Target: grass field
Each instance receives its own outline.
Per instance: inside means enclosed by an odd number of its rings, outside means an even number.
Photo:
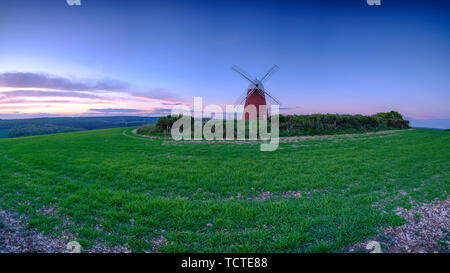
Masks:
[[[280,143],[280,149],[273,152],[261,152],[258,144],[212,143],[183,143],[133,136],[130,127],[0,140],[0,207],[27,217],[29,226],[53,235],[69,234],[85,247],[102,242],[111,245],[127,245],[134,251],[189,252],[326,252],[341,251],[378,233],[385,227],[402,224],[404,220],[393,212],[396,207],[407,208],[434,200],[447,198],[450,190],[450,132],[430,130],[407,130],[375,134],[304,139],[300,141]],[[165,237],[165,243],[154,249],[154,239]]]

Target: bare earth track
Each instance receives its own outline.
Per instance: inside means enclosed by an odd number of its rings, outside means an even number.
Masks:
[[[398,214],[406,219],[407,223],[401,226],[393,228],[388,228],[371,240],[376,240],[382,244],[382,251],[386,253],[413,253],[450,252],[450,237],[448,232],[450,231],[450,198],[439,203],[435,203],[426,204],[421,207],[409,210],[399,209]],[[67,247],[68,240],[56,237],[47,236],[32,229],[27,228],[25,224],[4,210],[0,210],[0,253],[36,252],[45,253],[66,253],[71,251]],[[103,245],[97,245],[87,250],[82,250],[82,252],[100,253],[126,253],[131,251],[126,247],[107,247]],[[350,247],[349,252],[364,251],[368,241]],[[158,238],[158,240],[166,240],[163,238]],[[156,245],[161,242],[155,241]]]
[[[406,219],[407,223],[401,226],[395,227],[389,227],[374,238],[368,241],[356,245],[348,251],[353,252],[357,250],[363,250],[369,241],[374,240],[380,242],[384,253],[417,253],[450,252],[450,217],[449,213],[450,209],[450,198],[448,198],[440,203],[436,202],[426,204],[420,207],[409,210],[401,209],[396,210],[396,214]]]
[[[390,134],[402,131],[403,130],[385,130],[381,131],[361,133],[345,134],[325,135],[307,136],[297,136],[283,137],[279,137],[280,142],[292,142],[304,140],[309,139],[324,139],[340,137],[352,137],[372,135],[383,135]],[[242,143],[248,143],[259,142],[263,140],[244,140],[246,141],[238,140],[190,140],[188,141],[182,140],[176,142],[191,143],[201,143],[205,142],[212,143],[230,143],[232,142],[241,144]],[[131,131],[132,134],[140,137],[154,139],[159,139],[172,140],[172,137],[161,136],[143,135],[137,133],[137,128]],[[121,133],[130,137],[130,135],[126,135],[127,129]],[[413,129],[407,129],[410,130],[415,130]]]
[[[0,253],[28,253],[32,252],[45,253],[70,253],[73,249],[67,247],[68,242],[71,241],[68,236],[64,236],[65,238],[50,236],[45,235],[31,228],[28,228],[24,222],[13,215],[4,210],[0,210]],[[125,247],[116,246],[114,247],[108,247],[102,244],[98,244],[87,250],[81,250],[81,252],[100,253],[124,253],[131,252]]]

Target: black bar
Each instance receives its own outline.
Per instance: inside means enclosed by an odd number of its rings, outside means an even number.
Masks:
[[[186,254],[163,254],[159,253],[151,254],[35,254],[0,254],[0,263],[5,269],[10,262],[15,271],[31,264],[42,265],[43,263],[52,264],[52,269],[60,268],[63,272],[69,269],[95,271],[103,272],[121,268],[127,268],[126,272],[133,268],[140,268],[139,272],[309,272],[313,273],[325,271],[332,272],[339,270],[355,270],[361,272],[370,271],[383,272],[395,269],[404,270],[417,268],[424,265],[437,266],[446,266],[445,262],[449,257],[448,253],[430,254],[372,254],[368,253],[342,254],[296,254],[252,253],[246,254],[238,253],[202,254],[198,253]],[[432,258],[431,262],[423,261]],[[213,260],[215,266],[210,266]],[[61,267],[55,266],[60,263]]]

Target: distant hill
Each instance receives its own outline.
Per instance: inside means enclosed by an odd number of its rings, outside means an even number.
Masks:
[[[99,129],[123,127],[134,126],[141,126],[145,124],[155,123],[159,117],[120,116],[113,116],[111,117],[69,117],[47,118],[20,119],[8,120],[0,120],[0,138],[6,138],[26,136],[49,134],[56,133]]]
[[[419,120],[407,117],[406,119],[410,121],[410,126],[414,128],[418,128],[437,129],[449,129],[450,127],[450,119],[435,119]]]

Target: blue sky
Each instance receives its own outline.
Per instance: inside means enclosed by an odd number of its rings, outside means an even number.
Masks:
[[[225,104],[234,102],[247,87],[248,82],[230,69],[236,64],[255,76],[260,76],[274,63],[281,68],[264,86],[282,102],[285,113],[354,113],[371,114],[381,111],[396,110],[414,120],[441,120],[440,127],[450,127],[450,109],[450,5],[444,1],[382,1],[380,6],[368,6],[365,0],[340,1],[123,1],[81,0],[82,6],[68,6],[65,0],[44,1],[0,0],[0,118],[58,115],[97,115],[92,109],[129,109],[138,109],[140,114],[160,114],[171,104],[192,102],[194,96],[202,96],[205,103]],[[75,97],[59,96],[64,92],[70,92]],[[80,97],[80,92],[97,98]],[[20,84],[26,80],[28,85]]]

